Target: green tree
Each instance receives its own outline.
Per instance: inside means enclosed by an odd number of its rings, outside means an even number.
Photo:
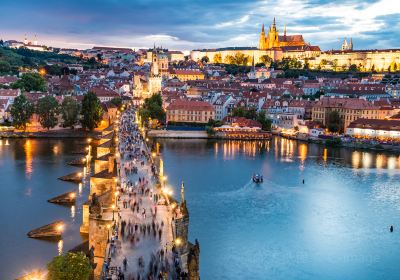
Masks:
[[[333,70],[336,71],[337,71],[338,65],[338,59],[334,59],[332,63]]]
[[[235,108],[234,108],[232,112],[232,116],[237,117],[245,117],[246,113],[246,109],[243,107],[237,107]]]
[[[272,58],[270,56],[266,55],[262,55],[260,58],[260,60],[266,67],[270,67],[270,66],[272,62]]]
[[[66,127],[70,127],[72,128],[77,124],[80,111],[80,106],[78,102],[73,98],[69,96],[68,96],[66,97],[65,97],[61,105],[61,110],[63,122],[63,126]]]
[[[201,58],[201,62],[206,64],[210,61],[209,60],[208,56],[204,56]]]
[[[166,114],[162,106],[162,98],[160,93],[156,94],[155,94],[150,97],[145,99],[143,106],[140,108],[139,113],[143,122],[148,122],[149,118],[158,120],[160,122],[164,122]]]
[[[329,131],[335,133],[339,133],[343,131],[343,124],[339,114],[337,111],[333,111],[329,113],[327,119],[327,127]]]
[[[267,131],[271,131],[272,121],[269,117],[268,118],[265,111],[260,111],[257,115],[256,120],[261,123],[262,127],[262,130]]]
[[[39,74],[37,73],[26,73],[22,75],[21,79],[12,84],[12,88],[18,88],[22,90],[24,90],[28,92],[33,91],[42,91],[42,92],[47,90],[46,80]]]
[[[10,112],[13,120],[13,124],[17,129],[21,129],[25,130],[26,126],[34,112],[34,107],[32,103],[27,99],[25,95],[22,94],[15,98]]]
[[[43,128],[47,128],[48,130],[56,126],[58,122],[58,116],[59,108],[57,100],[52,96],[49,95],[40,99],[39,100],[37,105],[36,112],[38,114],[39,118],[39,122]]]
[[[6,61],[1,61],[0,59],[0,73],[7,73],[11,71],[11,67],[10,63]]]
[[[351,72],[357,72],[358,69],[356,68],[358,68],[356,64],[351,64],[353,65],[350,65],[348,70]]]
[[[222,63],[222,57],[220,53],[216,53],[213,58],[213,62],[217,64],[218,63]]]
[[[90,276],[91,271],[91,267],[90,262],[86,255],[82,252],[74,253],[69,252],[63,255],[54,257],[52,261],[47,265],[48,271],[47,280],[88,280]]]
[[[82,117],[81,122],[82,126],[87,129],[92,130],[97,127],[100,123],[102,119],[103,114],[103,110],[101,104],[101,103],[97,96],[94,92],[88,92],[84,97],[82,102],[81,113]]]
[[[119,108],[122,106],[122,98],[120,97],[116,97],[114,98],[110,101],[110,102]]]

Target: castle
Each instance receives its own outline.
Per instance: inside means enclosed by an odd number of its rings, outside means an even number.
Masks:
[[[199,61],[206,56],[211,63],[232,63],[231,58],[240,55],[247,57],[247,64],[262,62],[266,55],[274,61],[277,61],[286,58],[291,58],[299,60],[304,66],[307,62],[309,69],[318,69],[340,71],[347,70],[352,66],[356,66],[359,71],[376,71],[380,72],[400,70],[400,49],[358,50],[354,50],[352,37],[348,42],[346,38],[339,49],[321,52],[319,47],[306,43],[302,35],[287,35],[286,25],[283,30],[283,36],[279,32],[275,17],[267,33],[263,23],[259,38],[258,47],[232,47],[213,49],[207,49],[193,50],[191,53],[191,59],[195,61]]]
[[[255,64],[263,61],[263,57],[266,56],[270,57],[274,61],[281,60],[284,58],[289,58],[304,59],[318,56],[321,52],[319,46],[313,46],[305,42],[302,35],[287,35],[286,27],[285,25],[283,35],[280,35],[278,30],[275,18],[274,17],[272,25],[269,27],[267,35],[265,31],[264,23],[262,26],[258,47],[233,47],[214,49],[209,49],[193,50],[191,53],[191,59],[196,61],[200,60],[204,57],[208,57],[210,62],[221,63],[228,63],[229,57],[237,55],[238,53],[245,55],[248,59],[249,66],[253,59]]]
[[[273,23],[269,29],[266,37],[265,32],[264,23],[262,26],[258,48],[261,50],[266,50],[276,48],[280,48],[295,47],[300,49],[309,46],[305,42],[302,35],[286,35],[286,25],[284,28],[284,32],[283,36],[280,36],[278,30],[276,26],[276,21],[274,17]]]

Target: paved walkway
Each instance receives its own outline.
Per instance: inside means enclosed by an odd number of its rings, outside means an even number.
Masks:
[[[110,247],[111,262],[109,268],[123,271],[124,278],[120,275],[120,279],[176,279],[174,264],[175,256],[171,251],[173,238],[171,226],[172,215],[169,206],[165,206],[159,192],[155,186],[155,179],[152,172],[150,157],[147,152],[147,147],[133,124],[132,115],[127,114],[123,115],[121,125],[119,130],[120,172],[121,187],[117,204],[116,223],[116,229]],[[112,279],[119,279],[116,272]],[[126,259],[126,268],[123,264]]]

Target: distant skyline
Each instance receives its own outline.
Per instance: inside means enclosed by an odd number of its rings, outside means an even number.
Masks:
[[[106,46],[138,48],[148,48],[154,44],[168,48],[186,51],[198,48],[231,47],[240,46],[257,46],[262,22],[268,27],[276,16],[278,28],[281,34],[286,23],[288,34],[302,34],[307,42],[320,46],[322,50],[339,49],[343,39],[352,37],[355,49],[400,48],[400,1],[396,0],[340,0],[336,1],[318,0],[284,0],[276,1],[262,0],[258,1],[234,0],[102,0],[71,0],[67,1],[33,0],[1,1],[0,18],[0,38],[22,40],[26,34],[31,41],[37,33],[39,43],[57,47],[86,49],[95,45]]]

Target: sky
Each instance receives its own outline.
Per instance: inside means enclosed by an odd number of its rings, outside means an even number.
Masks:
[[[86,49],[95,45],[137,48],[147,48],[156,44],[170,49],[188,51],[194,49],[205,48],[245,46],[257,47],[262,23],[269,27],[275,15],[280,33],[287,25],[287,34],[302,34],[306,42],[320,46],[322,50],[339,49],[343,39],[353,37],[354,49],[400,48],[400,0],[338,0],[334,1],[320,0],[187,0],[0,0],[0,38],[22,40],[26,36],[32,41],[36,33],[39,43],[49,46]]]

